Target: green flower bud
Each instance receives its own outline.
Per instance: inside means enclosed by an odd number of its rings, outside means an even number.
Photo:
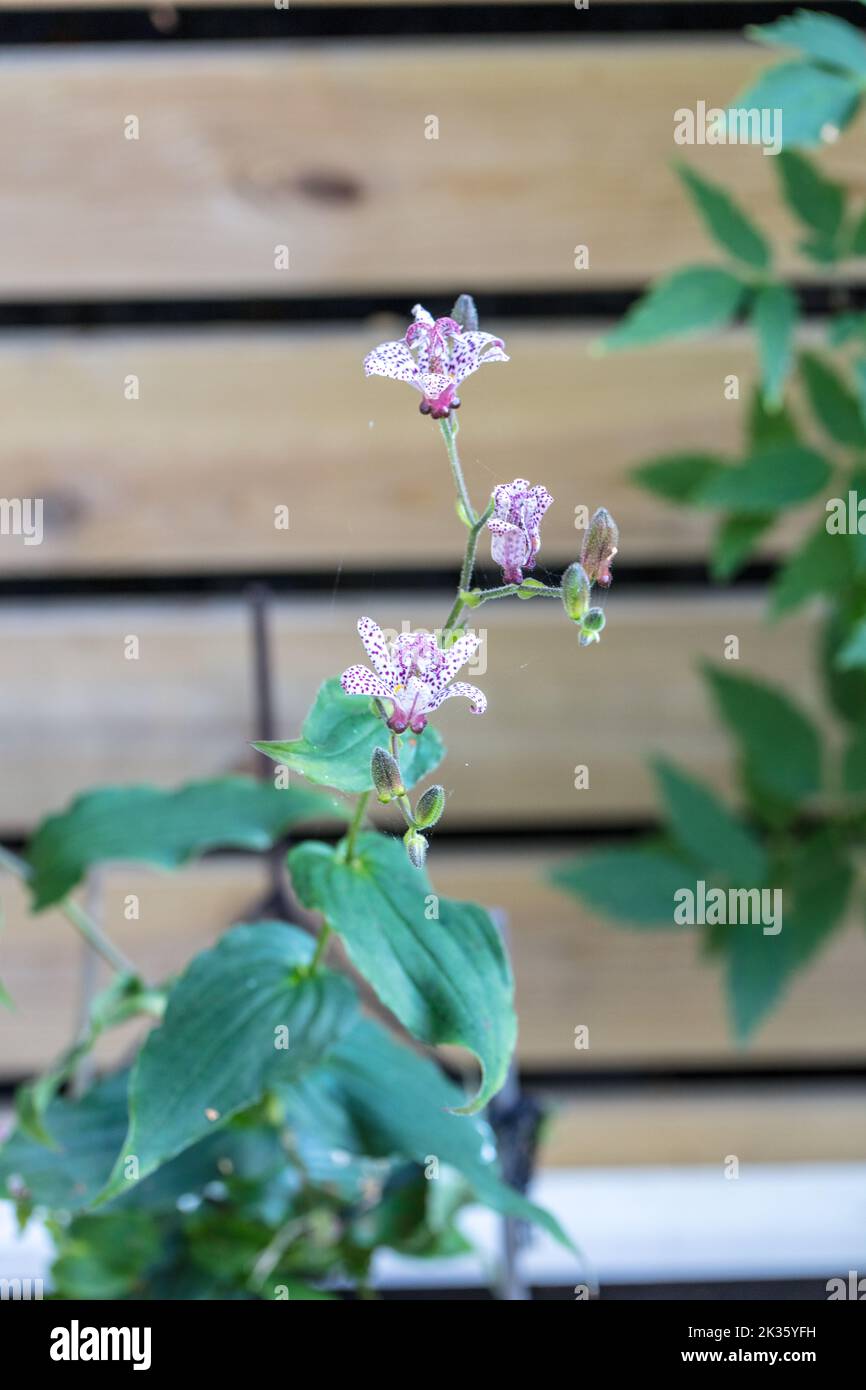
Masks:
[[[395,758],[384,747],[375,747],[371,760],[371,777],[380,803],[387,804],[394,798],[406,794],[399,766]]]
[[[599,641],[601,632],[605,626],[605,613],[599,608],[589,608],[582,621],[579,642],[580,646],[585,647]]]
[[[426,858],[428,845],[426,839],[412,826],[404,835],[404,842],[409,860],[414,867],[419,869],[423,868]]]
[[[580,623],[588,612],[590,602],[591,584],[580,562],[573,562],[565,572],[562,578],[562,599],[565,612],[571,620]]]
[[[455,320],[465,332],[476,332],[479,328],[479,319],[477,309],[473,297],[465,293],[459,296],[455,302],[451,312],[451,318]]]
[[[609,512],[604,508],[599,508],[591,519],[584,536],[580,559],[590,583],[608,587],[611,581],[610,565],[617,552],[619,537],[618,527]]]
[[[417,827],[421,829],[429,828],[435,825],[442,815],[445,804],[445,789],[440,785],[434,785],[426,790],[419,799],[414,812],[414,819]]]

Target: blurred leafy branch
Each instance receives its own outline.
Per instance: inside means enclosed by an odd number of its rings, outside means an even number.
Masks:
[[[763,230],[727,190],[680,162],[675,169],[689,200],[727,264],[685,267],[657,281],[599,346],[608,352],[651,345],[676,336],[721,329],[744,319],[755,340],[761,380],[747,408],[742,455],[733,459],[699,449],[651,459],[635,470],[637,485],[676,506],[702,509],[719,518],[711,553],[711,573],[719,581],[732,579],[788,510],[821,501],[820,515],[774,576],[769,593],[769,619],[799,616],[806,602],[819,597],[824,605],[817,658],[828,708],[841,728],[817,728],[793,692],[710,665],[702,671],[710,697],[734,744],[741,801],[736,812],[686,771],[659,760],[654,768],[666,828],[647,843],[573,860],[557,871],[556,881],[600,912],[635,928],[674,928],[674,894],[697,879],[718,888],[781,887],[785,907],[782,931],[763,935],[760,925],[711,923],[701,929],[701,948],[724,966],[733,1029],[743,1041],[765,1020],[796,974],[812,961],[847,919],[866,830],[866,313],[844,309],[828,317],[824,345],[799,343],[802,313],[798,296],[776,269],[774,249]],[[802,256],[836,276],[846,259],[866,256],[866,204],[802,150],[830,144],[856,117],[866,95],[866,39],[854,25],[825,14],[800,11],[749,34],[759,42],[797,51],[795,59],[767,69],[735,103],[736,108],[782,110],[782,149],[771,159],[783,201],[799,229],[797,248]]]

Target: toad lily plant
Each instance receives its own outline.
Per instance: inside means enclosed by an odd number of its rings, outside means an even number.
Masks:
[[[436,717],[445,701],[464,696],[474,717],[488,709],[484,692],[458,677],[477,653],[480,639],[463,622],[480,605],[505,598],[557,598],[584,647],[597,642],[605,619],[591,592],[608,584],[617,541],[614,521],[601,509],[589,524],[582,553],[557,584],[526,577],[539,560],[541,519],[553,502],[545,486],[520,479],[500,484],[476,511],[457,452],[457,388],[485,362],[508,363],[502,340],[480,330],[473,300],[462,295],[449,315],[436,319],[419,305],[402,339],[378,345],[364,360],[365,371],[412,384],[443,439],[465,541],[456,594],[436,633],[417,628],[389,636],[366,614],[356,625],[370,665],[351,664],[354,633],[346,631],[346,668],[321,685],[298,738],[254,745],[276,763],[273,782],[235,777],[167,792],[147,786],[90,792],[40,826],[22,858],[0,851],[0,863],[28,884],[34,909],[59,908],[112,970],[115,980],[91,1005],[89,1022],[50,1071],[18,1094],[18,1126],[0,1151],[0,1180],[25,1217],[46,1209],[59,1245],[54,1287],[65,1297],[172,1297],[179,1286],[191,1297],[313,1298],[342,1282],[366,1285],[377,1244],[418,1253],[455,1253],[465,1248],[454,1219],[470,1201],[534,1222],[570,1246],[557,1221],[506,1183],[498,1170],[493,1132],[478,1113],[505,1083],[517,1035],[511,972],[498,929],[484,908],[436,894],[427,875],[428,840],[446,808],[446,786],[437,782],[414,794],[444,758]],[[269,854],[291,832],[293,844],[286,861],[292,892],[280,919],[233,926],[168,983],[149,983],[73,896],[91,870],[112,859],[175,867],[209,848],[232,847]],[[469,1093],[382,1024],[361,1015],[355,983],[327,959],[335,936],[357,975],[415,1042],[429,1049],[455,1045],[474,1055]],[[89,1085],[80,1064],[101,1033],[136,1016],[155,1022],[132,1066]],[[478,541],[487,532],[502,584],[474,587]],[[483,733],[497,713],[492,697],[476,755],[486,757]],[[332,831],[319,839],[304,837],[304,823]],[[423,432],[410,443],[416,457],[430,447]],[[304,928],[289,921],[297,904],[305,910]],[[208,1258],[207,1250],[230,1251],[231,1259]]]

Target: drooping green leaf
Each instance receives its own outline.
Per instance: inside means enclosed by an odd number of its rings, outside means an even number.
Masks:
[[[286,742],[261,742],[254,745],[263,753],[318,784],[329,786],[347,793],[358,793],[373,789],[370,767],[373,750],[387,740],[387,732],[366,697],[345,694],[337,677],[323,683],[304,723],[301,738]],[[443,758],[444,748],[438,732],[429,725],[421,735],[405,734],[401,740],[401,767],[406,788],[410,787],[433,770]]]
[[[482,1086],[467,1112],[480,1108],[500,1089],[506,1077],[516,1035],[511,974],[499,933],[488,914],[481,907],[436,896],[425,873],[412,867],[399,840],[369,832],[358,838],[356,856],[347,863],[344,848],[308,841],[291,850],[288,861],[295,890],[305,907],[323,913],[328,924],[340,934],[353,965],[371,985],[380,999],[415,1037],[430,1045],[457,1044],[473,1051],[482,1065]]]
[[[789,555],[773,581],[771,596],[771,615],[778,617],[793,611],[809,599],[821,593],[832,593],[849,580],[853,566],[852,552],[848,536],[828,534],[825,523],[821,522],[799,548]]]
[[[738,573],[758,542],[776,519],[773,513],[740,514],[734,513],[724,519],[715,537],[711,558],[711,573],[713,578],[720,581],[727,581]]]
[[[818,146],[825,139],[828,128],[841,131],[850,123],[857,111],[861,94],[859,82],[847,74],[819,68],[808,62],[791,62],[765,70],[734,104],[736,111],[782,111],[781,128],[778,133],[783,148]]]
[[[832,367],[815,353],[801,353],[800,364],[810,404],[816,418],[830,437],[839,443],[860,448],[866,447],[866,425],[861,414],[858,401],[854,394]]]
[[[860,729],[853,733],[845,751],[843,767],[843,784],[845,792],[851,795],[860,795],[866,792],[866,729]]]
[[[784,445],[756,454],[740,465],[711,476],[695,495],[694,500],[697,505],[730,508],[740,513],[767,513],[798,505],[816,495],[826,484],[831,471],[827,461],[814,451],[805,447]]]
[[[667,339],[723,326],[734,318],[747,293],[745,285],[728,271],[715,267],[690,267],[673,273],[656,282],[642,299],[630,309],[624,318],[602,341],[601,348],[610,351],[642,346]]]
[[[775,161],[785,202],[798,219],[811,230],[831,240],[835,239],[841,227],[845,211],[846,193],[845,187],[826,177],[814,162],[798,151],[782,150]]]
[[[828,838],[821,833],[796,850],[797,856],[781,894],[782,914],[780,931],[766,933],[760,924],[728,925],[728,994],[735,1035],[744,1042],[784,995],[794,976],[817,955],[842,920],[851,890],[853,876],[850,864]]]
[[[703,868],[720,872],[740,886],[754,887],[764,883],[767,871],[766,856],[759,842],[748,828],[706,787],[664,760],[658,760],[654,768],[672,832],[679,843]]]
[[[823,65],[865,78],[866,74],[866,43],[860,30],[848,22],[825,13],[799,9],[792,15],[785,16],[766,26],[749,26],[746,31],[748,36],[764,44],[795,50]]]
[[[778,406],[783,399],[785,386],[793,360],[793,343],[798,311],[798,303],[795,295],[783,284],[763,286],[756,294],[752,309],[752,322],[756,331],[764,394],[769,406]]]
[[[744,212],[724,188],[705,179],[687,165],[680,163],[675,168],[708,230],[722,249],[743,262],[757,269],[766,269],[772,260],[770,247],[762,232]]]
[[[308,934],[279,922],[234,927],[212,948],[197,956],[173,988],[163,1024],[149,1035],[136,1061],[129,1087],[129,1131],[101,1200],[116,1196],[258,1099],[279,1081],[290,1081],[321,1060],[354,1020],[355,994],[346,978],[329,973],[307,974],[315,944]]]
[[[631,476],[638,485],[652,493],[674,503],[689,504],[705,483],[728,466],[722,458],[707,454],[686,453],[663,456],[649,461],[634,469]]]
[[[556,885],[580,898],[597,911],[629,926],[674,928],[675,894],[694,878],[694,867],[673,851],[662,846],[646,845],[635,848],[617,848],[579,857],[558,867],[552,874],[552,880]]]
[[[771,795],[794,805],[818,791],[821,783],[821,745],[818,733],[811,721],[796,707],[782,691],[749,677],[733,675],[726,671],[708,666],[703,670],[718,710],[739,745],[740,753],[751,783]]]
[[[33,910],[41,910],[63,899],[83,878],[91,866],[110,861],[142,861],[174,869],[195,855],[214,848],[268,849],[294,824],[304,821],[330,819],[340,812],[329,798],[304,788],[278,788],[248,777],[230,777],[187,785],[171,792],[145,785],[99,789],[77,798],[68,810],[44,820],[27,846],[27,858],[32,870]]]
[[[492,1131],[481,1117],[460,1115],[461,1092],[432,1061],[407,1048],[370,1020],[361,1020],[335,1048],[327,1067],[302,1079],[296,1086],[281,1089],[288,1128],[305,1167],[315,1178],[328,1151],[349,1146],[348,1152],[383,1159],[400,1154],[426,1167],[432,1157],[456,1170],[467,1180],[478,1199],[503,1214],[521,1217],[541,1226],[563,1244],[574,1247],[553,1216],[528,1201],[501,1179]]]

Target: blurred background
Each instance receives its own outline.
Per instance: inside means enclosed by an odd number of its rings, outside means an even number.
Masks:
[[[763,64],[739,30],[792,8],[772,3],[429,4],[62,8],[21,1],[0,14],[0,400],[4,495],[45,500],[42,544],[0,536],[3,761],[0,779],[0,837],[19,846],[42,816],[99,783],[181,780],[252,767],[251,738],[295,736],[319,681],[359,658],[354,620],[368,611],[384,626],[438,626],[451,602],[462,540],[441,440],[406,387],[362,376],[361,357],[376,341],[401,334],[416,300],[442,315],[461,291],[476,294],[483,327],[504,336],[512,362],[478,373],[464,388],[459,446],[473,496],[520,475],[548,485],[556,500],[544,523],[540,577],[577,557],[579,508],[609,507],[622,531],[603,644],[584,651],[548,605],[502,604],[481,609],[489,711],[482,724],[446,704],[448,814],[429,867],[443,893],[475,898],[505,913],[518,984],[522,1086],[552,1108],[540,1155],[542,1196],[566,1213],[611,1295],[715,1296],[731,1290],[810,1294],[866,1258],[864,953],[853,926],[799,982],[747,1052],[731,1044],[720,980],[687,934],[618,932],[548,885],[549,870],[579,850],[644,834],[657,812],[646,758],[662,751],[725,790],[730,747],[703,694],[696,666],[735,633],[750,670],[791,686],[814,713],[819,704],[802,626],[764,627],[762,590],[779,545],[726,591],[707,580],[707,530],[631,485],[629,468],[651,455],[690,446],[736,448],[743,412],[723,397],[725,375],[756,375],[745,333],[607,359],[588,350],[654,275],[709,253],[671,168],[675,110],[727,104]],[[106,918],[151,974],[177,968],[266,892],[266,867],[236,854],[213,857],[177,876],[105,873]],[[9,887],[0,960],[17,1012],[0,1014],[0,1079],[5,1095],[67,1043],[77,1020],[78,945],[59,918],[30,919]],[[689,162],[729,186],[769,232],[789,236],[769,166],[758,150],[692,148]],[[863,127],[831,150],[826,167],[863,189]],[[271,721],[255,662],[253,593],[266,614],[273,683]],[[573,1272],[549,1253],[531,1266],[536,1281],[560,1288]],[[145,927],[123,921],[122,892],[140,893]],[[741,1163],[740,1182],[722,1181],[730,1155]],[[435,1276],[399,1269],[393,1278],[424,1283]]]

